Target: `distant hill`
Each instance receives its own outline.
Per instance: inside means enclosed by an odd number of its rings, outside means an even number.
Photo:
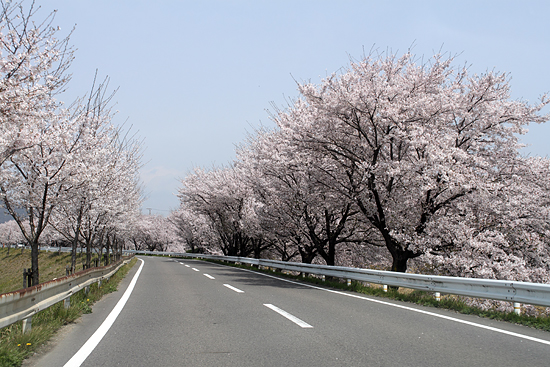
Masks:
[[[4,209],[0,209],[0,223],[3,223],[8,221],[12,219],[12,218]]]
[[[13,219],[4,208],[0,208],[0,223],[4,223]],[[16,211],[19,212],[17,213],[24,214],[24,211],[21,209]]]

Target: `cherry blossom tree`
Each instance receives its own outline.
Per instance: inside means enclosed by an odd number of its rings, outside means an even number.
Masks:
[[[183,180],[183,186],[179,190],[178,196],[183,206],[190,209],[196,214],[208,217],[212,230],[217,234],[220,248],[224,255],[231,256],[241,256],[245,257],[252,253],[256,257],[272,245],[262,236],[258,223],[257,212],[259,204],[250,188],[245,182],[242,170],[234,166],[208,171],[197,169]]]
[[[94,246],[100,254],[104,246],[108,254],[110,244],[116,244],[124,240],[124,236],[132,230],[132,226],[138,221],[142,198],[141,185],[139,179],[139,169],[141,165],[141,141],[122,137],[119,130],[114,130],[110,136],[109,140],[98,155],[98,150],[92,150],[97,156],[86,161],[90,168],[82,172],[86,178],[80,181],[84,185],[73,195],[68,207],[64,207],[64,213],[71,214],[61,219],[72,224],[73,230],[67,233],[72,233],[74,242],[80,237],[86,248],[86,265],[90,266],[91,255]]]
[[[16,152],[30,147],[39,141],[42,121],[48,121],[49,116],[59,103],[54,100],[54,96],[62,90],[70,78],[67,70],[73,59],[73,51],[69,44],[69,35],[58,39],[59,28],[53,26],[55,12],[51,13],[43,19],[36,19],[36,9],[34,0],[27,7],[24,1],[0,1],[0,20],[0,166]]]
[[[73,183],[72,188],[65,196],[63,201],[58,205],[50,222],[58,232],[64,236],[67,240],[72,242],[72,261],[71,270],[75,271],[76,261],[76,253],[82,231],[82,224],[97,197],[105,197],[101,191],[110,177],[112,163],[117,161],[112,152],[117,150],[113,145],[116,139],[117,131],[110,124],[112,116],[108,105],[114,93],[105,98],[106,88],[108,84],[108,78],[96,88],[94,79],[92,90],[87,97],[77,100],[73,105],[73,113],[75,123],[80,123],[83,127],[81,135],[81,146],[75,154],[76,163],[71,176]],[[87,267],[91,258],[91,244],[89,240],[87,248]]]
[[[169,216],[168,219],[173,225],[175,229],[175,233],[181,243],[186,244],[186,251],[192,253],[201,253],[210,252],[215,246],[210,242],[208,240],[215,237],[209,225],[209,221],[207,217],[193,212],[187,208],[182,206],[177,211],[173,211]]]
[[[25,238],[32,250],[32,260],[33,284],[38,284],[38,254],[39,238],[47,225],[53,209],[63,201],[65,196],[72,188],[74,183],[71,176],[75,163],[75,155],[82,137],[82,126],[75,124],[62,112],[52,118],[45,127],[39,132],[40,142],[12,156],[1,168],[1,174],[4,179],[0,184],[0,197],[6,209],[18,224]],[[25,210],[24,216],[17,210],[21,208]],[[28,227],[24,226],[24,222],[28,222]]]
[[[550,280],[550,266],[548,262],[550,247],[550,213],[550,187],[548,178],[550,174],[550,162],[546,159],[537,157],[524,159],[523,164],[508,168],[508,177],[503,177],[500,183],[492,187],[490,191],[478,193],[470,202],[471,208],[466,217],[440,231],[440,242],[449,244],[438,251],[427,253],[426,260],[438,272],[448,275],[537,282],[546,283]]]
[[[133,243],[136,250],[158,251],[162,252],[177,248],[178,247],[177,243],[176,228],[169,219],[159,215],[141,215],[137,222],[132,234],[131,240]]]
[[[27,6],[22,2],[1,2],[0,39],[0,199],[17,224],[26,241],[32,248],[33,283],[38,284],[38,248],[40,238],[51,224],[73,244],[73,270],[77,245],[80,237],[87,243],[87,265],[90,266],[91,246],[94,240],[100,250],[103,246],[121,248],[121,233],[127,232],[140,207],[141,195],[138,170],[141,156],[141,142],[121,136],[121,131],[112,126],[109,102],[113,95],[106,96],[107,82],[101,83],[96,89],[95,82],[88,97],[77,101],[67,108],[55,98],[70,79],[67,70],[73,58],[73,52],[68,43],[69,37],[59,40],[55,37],[60,29],[52,27],[55,11],[41,21],[36,19],[37,10],[33,1]]]
[[[352,62],[349,68],[322,81],[319,86],[308,83],[298,85],[302,97],[284,111],[276,111],[273,116],[275,122],[291,141],[320,162],[330,159],[333,167],[325,173],[330,188],[353,200],[374,232],[373,239],[384,243],[393,260],[392,271],[406,271],[408,260],[431,252],[450,251],[461,248],[453,238],[472,231],[472,222],[466,218],[474,216],[475,202],[479,200],[482,206],[505,193],[496,189],[511,180],[522,179],[509,174],[510,167],[525,166],[525,159],[518,154],[519,145],[517,135],[525,133],[527,124],[545,122],[549,118],[539,112],[550,102],[545,95],[537,105],[511,100],[507,75],[491,72],[472,76],[466,67],[453,67],[453,59],[436,55],[428,63],[418,64],[411,53],[398,58],[394,55],[371,55],[358,62]],[[515,219],[509,213],[498,212],[500,221]],[[444,241],[441,234],[449,234],[451,228],[460,232]],[[509,192],[504,202],[514,201],[514,192]],[[497,237],[485,236],[484,241],[499,242]],[[472,241],[466,234],[460,241]]]
[[[3,248],[5,244],[9,246],[24,242],[26,240],[22,236],[21,232],[17,224],[14,220],[11,220],[0,224],[0,242],[2,242]]]
[[[246,167],[250,184],[256,188],[257,196],[263,203],[260,212],[266,232],[273,232],[274,237],[285,237],[296,245],[303,262],[311,263],[316,255],[320,255],[328,265],[335,265],[337,248],[339,244],[364,241],[356,236],[362,226],[356,216],[359,212],[353,201],[328,187],[324,181],[324,173],[330,168],[320,161],[312,162],[312,156],[299,150],[296,146],[290,145],[281,132],[260,132],[255,138],[251,138],[248,145],[242,147],[238,153],[239,165]],[[280,251],[283,259],[292,257],[285,251]],[[287,249],[283,242],[283,249]]]
[[[70,118],[65,111],[58,111],[60,104],[53,98],[69,80],[69,76],[66,72],[73,58],[73,53],[68,44],[69,36],[60,40],[55,37],[59,29],[52,26],[54,12],[42,20],[35,19],[36,11],[34,1],[27,8],[23,2],[1,2],[0,19],[0,162],[1,198],[7,210],[14,218],[32,249],[33,284],[38,282],[38,239],[46,226],[53,207],[45,204],[49,199],[59,197],[69,185],[62,168],[68,165],[73,148],[68,145],[78,139],[70,134],[79,134],[70,128]],[[19,208],[26,208],[29,226],[23,226],[25,218],[18,213]]]

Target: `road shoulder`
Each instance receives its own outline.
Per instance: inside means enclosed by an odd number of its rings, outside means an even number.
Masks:
[[[126,276],[119,283],[117,291],[108,294],[92,306],[92,313],[83,315],[73,323],[66,325],[56,332],[50,340],[38,349],[36,353],[23,361],[22,367],[56,367],[63,366],[80,348],[100,326],[116,305],[128,287],[138,269],[141,262],[139,260],[130,270]]]

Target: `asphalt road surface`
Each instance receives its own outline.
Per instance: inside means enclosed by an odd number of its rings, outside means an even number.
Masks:
[[[245,270],[199,261],[154,257],[142,257],[123,281],[118,292],[109,295],[95,305],[92,314],[84,316],[81,321],[61,332],[51,350],[33,358],[24,365],[45,367],[54,366],[198,366],[446,366],[550,366],[550,333],[519,326],[451,312],[311,286]],[[108,329],[104,323],[110,313],[111,325]],[[119,301],[129,296],[122,309]],[[113,312],[118,306],[119,315],[114,319]],[[80,349],[81,362],[75,360]],[[95,344],[88,341],[94,333]],[[103,332],[96,332],[103,323]]]

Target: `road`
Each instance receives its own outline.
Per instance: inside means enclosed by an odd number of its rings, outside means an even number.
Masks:
[[[142,256],[144,263],[134,288],[124,307],[110,328],[81,365],[86,367],[109,366],[394,366],[548,366],[550,355],[550,333],[501,322],[393,301],[361,296],[283,280],[272,276],[201,261]],[[120,290],[94,305],[94,312],[62,334],[52,350],[31,360],[27,365],[62,367],[87,341],[115,306],[138,271],[139,261],[123,282]]]

